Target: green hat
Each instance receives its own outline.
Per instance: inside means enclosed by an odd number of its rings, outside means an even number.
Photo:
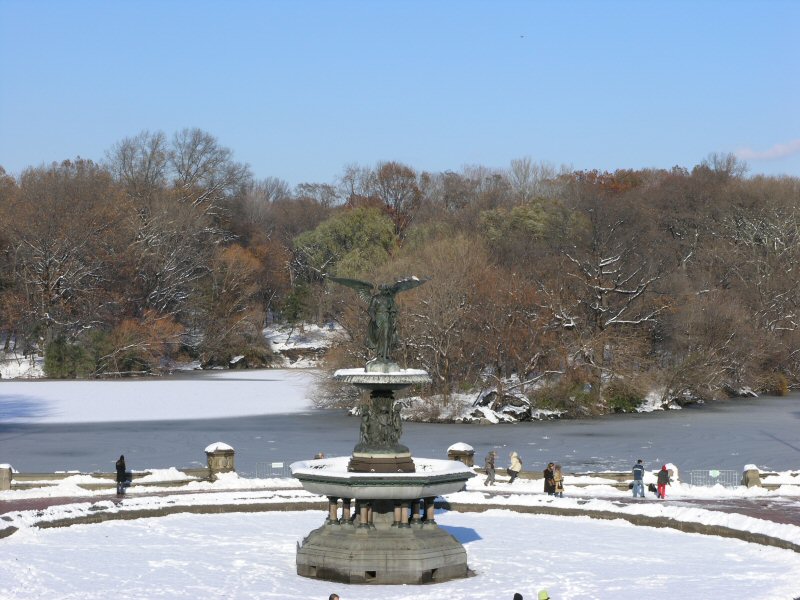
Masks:
[[[545,589],[538,591],[538,600],[550,600],[550,598],[549,594],[546,589]]]

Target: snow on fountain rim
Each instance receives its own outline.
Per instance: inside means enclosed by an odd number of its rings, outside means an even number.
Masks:
[[[425,370],[417,369],[399,369],[392,371],[368,371],[364,368],[351,368],[347,369],[339,369],[333,374],[333,379],[340,381],[357,385],[376,386],[397,386],[397,388],[404,387],[408,385],[427,383],[431,381],[429,374]]]
[[[294,462],[289,466],[293,475],[329,476],[344,480],[369,478],[382,479],[415,479],[421,476],[434,476],[467,474],[471,476],[475,473],[471,468],[458,461],[440,459],[418,458],[412,458],[416,468],[415,472],[405,473],[351,472],[347,470],[351,457],[347,456],[318,459]]]
[[[385,376],[428,376],[427,370],[419,369],[399,369],[394,371],[382,372],[370,372],[362,367],[355,368],[339,369],[334,372],[334,377],[358,375]]]

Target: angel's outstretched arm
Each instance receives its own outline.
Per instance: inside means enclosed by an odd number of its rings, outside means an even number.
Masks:
[[[430,279],[420,279],[416,277],[407,277],[393,284],[392,288],[395,293],[408,290],[423,284]]]

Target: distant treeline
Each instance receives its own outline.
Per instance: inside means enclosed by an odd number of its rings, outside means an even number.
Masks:
[[[503,170],[474,167],[440,173],[420,172],[397,161],[346,167],[336,184],[308,183],[292,188],[278,178],[259,180],[211,135],[199,130],[184,130],[172,136],[145,132],[114,145],[101,164],[80,158],[25,170],[17,179],[0,170],[0,330],[7,349],[44,353],[47,373],[60,378],[153,372],[183,357],[226,366],[235,356],[252,366],[269,364],[271,358],[261,332],[268,316],[293,324],[338,320],[353,337],[329,355],[333,365],[350,365],[367,357],[363,344],[364,310],[351,290],[326,283],[325,274],[382,282],[406,275],[431,277],[430,282],[400,297],[401,360],[429,371],[435,379],[430,392],[446,399],[455,390],[518,385],[543,406],[564,408],[574,413],[625,410],[653,389],[666,397],[714,397],[749,389],[781,394],[800,380],[800,178],[745,176],[745,166],[730,155],[713,155],[694,169],[575,171],[519,159]]]

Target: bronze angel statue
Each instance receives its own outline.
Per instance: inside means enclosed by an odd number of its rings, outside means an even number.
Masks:
[[[370,319],[367,332],[367,346],[375,351],[377,360],[389,361],[392,349],[397,345],[396,323],[397,309],[395,298],[397,293],[414,288],[424,283],[428,280],[415,277],[408,277],[391,284],[376,284],[353,279],[329,277],[332,281],[355,289],[360,297],[368,303],[368,314]]]

